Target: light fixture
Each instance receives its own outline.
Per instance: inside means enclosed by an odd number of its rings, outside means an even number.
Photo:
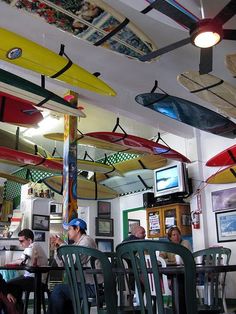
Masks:
[[[194,29],[190,31],[191,40],[194,45],[201,48],[208,48],[214,46],[220,42],[222,40],[223,36],[223,32],[222,27],[216,24],[211,22],[211,19],[204,19],[199,21]]]
[[[26,137],[30,137],[40,135],[49,131],[54,128],[56,123],[58,122],[60,118],[57,116],[50,114],[47,112],[45,113],[43,112],[44,119],[40,122],[38,123],[38,127],[36,128],[29,128],[22,132],[23,136]]]

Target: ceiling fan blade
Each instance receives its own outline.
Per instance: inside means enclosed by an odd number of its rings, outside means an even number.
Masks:
[[[191,39],[189,38],[185,38],[187,39],[184,39],[169,45],[152,52],[145,55],[139,58],[140,61],[150,61],[150,60],[155,58],[168,52],[172,51],[185,45],[191,42]]]
[[[227,40],[236,40],[236,28],[235,30],[231,29],[224,29],[223,32],[223,38]]]
[[[216,24],[222,25],[224,24],[233,17],[236,13],[236,2],[235,0],[231,0],[214,18],[212,20],[213,23],[218,23]]]
[[[194,26],[199,19],[190,12],[184,8],[184,7],[179,4],[175,2],[169,2],[165,0],[156,0],[150,5],[158,11],[164,14],[176,22],[190,29]]]
[[[201,51],[200,56],[200,60],[199,71],[200,75],[205,74],[207,74],[212,71],[213,55],[213,48],[211,47],[209,48],[202,48]]]

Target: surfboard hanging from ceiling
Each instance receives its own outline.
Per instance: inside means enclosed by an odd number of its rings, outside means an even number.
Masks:
[[[232,121],[214,111],[202,106],[179,97],[173,96],[167,94],[150,92],[151,93],[146,93],[140,94],[135,97],[136,102],[142,105],[143,107],[151,109],[168,117],[181,122],[202,130],[211,133],[229,138],[236,138],[236,124]]]
[[[197,96],[201,99],[210,103],[214,106],[218,108],[224,114],[235,119],[236,117],[236,88],[230,84],[219,78],[215,76],[208,74],[200,75],[199,72],[193,71],[188,71],[190,72],[185,72],[177,76],[177,81],[185,88]]]
[[[101,46],[115,52],[137,59],[141,56],[151,52],[157,48],[150,38],[139,29],[136,25],[123,15],[102,0],[90,1],[85,0],[77,1],[69,0],[65,1],[61,0],[42,0],[38,1],[20,0],[5,0],[5,2],[9,3],[17,8],[41,17],[44,21],[91,43],[96,46]]]
[[[79,109],[75,107],[70,103],[61,97],[48,90],[29,81],[25,79],[14,74],[8,72],[0,68],[0,91],[11,94],[13,96],[19,97],[26,100],[34,103],[33,105],[40,108],[45,108],[51,111],[63,114],[68,114],[80,117],[86,117],[86,115]]]
[[[66,54],[64,45],[61,45],[59,54],[56,53],[22,36],[3,28],[0,28],[0,36],[2,40],[0,48],[0,59],[10,63],[36,72],[49,77],[55,79],[65,82],[74,86],[86,89],[90,91],[104,95],[115,96],[116,92],[107,84],[78,65],[74,64]]]
[[[206,181],[209,184],[223,184],[236,183],[236,165],[232,165],[234,166],[229,166],[217,172],[208,178]]]
[[[236,145],[234,145],[224,150],[217,154],[207,161],[206,166],[227,166],[236,164]]]

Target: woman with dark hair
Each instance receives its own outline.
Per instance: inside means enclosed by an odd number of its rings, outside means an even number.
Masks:
[[[168,229],[167,236],[169,240],[170,241],[174,243],[181,244],[192,252],[192,248],[190,242],[187,240],[182,239],[181,233],[180,229],[176,226],[173,226]],[[167,263],[177,263],[175,254],[167,252],[161,252],[160,255],[163,258],[167,260]]]

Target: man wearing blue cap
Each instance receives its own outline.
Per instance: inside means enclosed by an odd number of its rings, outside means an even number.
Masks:
[[[59,284],[55,286],[55,287],[50,296],[49,301],[47,313],[50,314],[56,314],[73,313],[72,302],[69,285],[65,284]],[[93,248],[97,248],[95,241],[91,237],[86,234],[87,225],[85,221],[79,218],[75,218],[68,223],[64,223],[63,226],[64,229],[68,230],[68,239],[74,241],[73,245],[78,245]],[[87,273],[86,277],[87,287],[87,291],[88,297],[95,297],[95,290],[93,282],[93,276]],[[58,247],[66,244],[63,240],[56,236],[51,238],[51,242],[54,247]],[[82,260],[84,267],[88,267],[90,266],[88,257],[84,256]],[[58,266],[63,266],[63,262],[56,256],[55,256]],[[79,287],[80,290],[80,283],[78,283]],[[101,280],[102,283],[102,277]]]

